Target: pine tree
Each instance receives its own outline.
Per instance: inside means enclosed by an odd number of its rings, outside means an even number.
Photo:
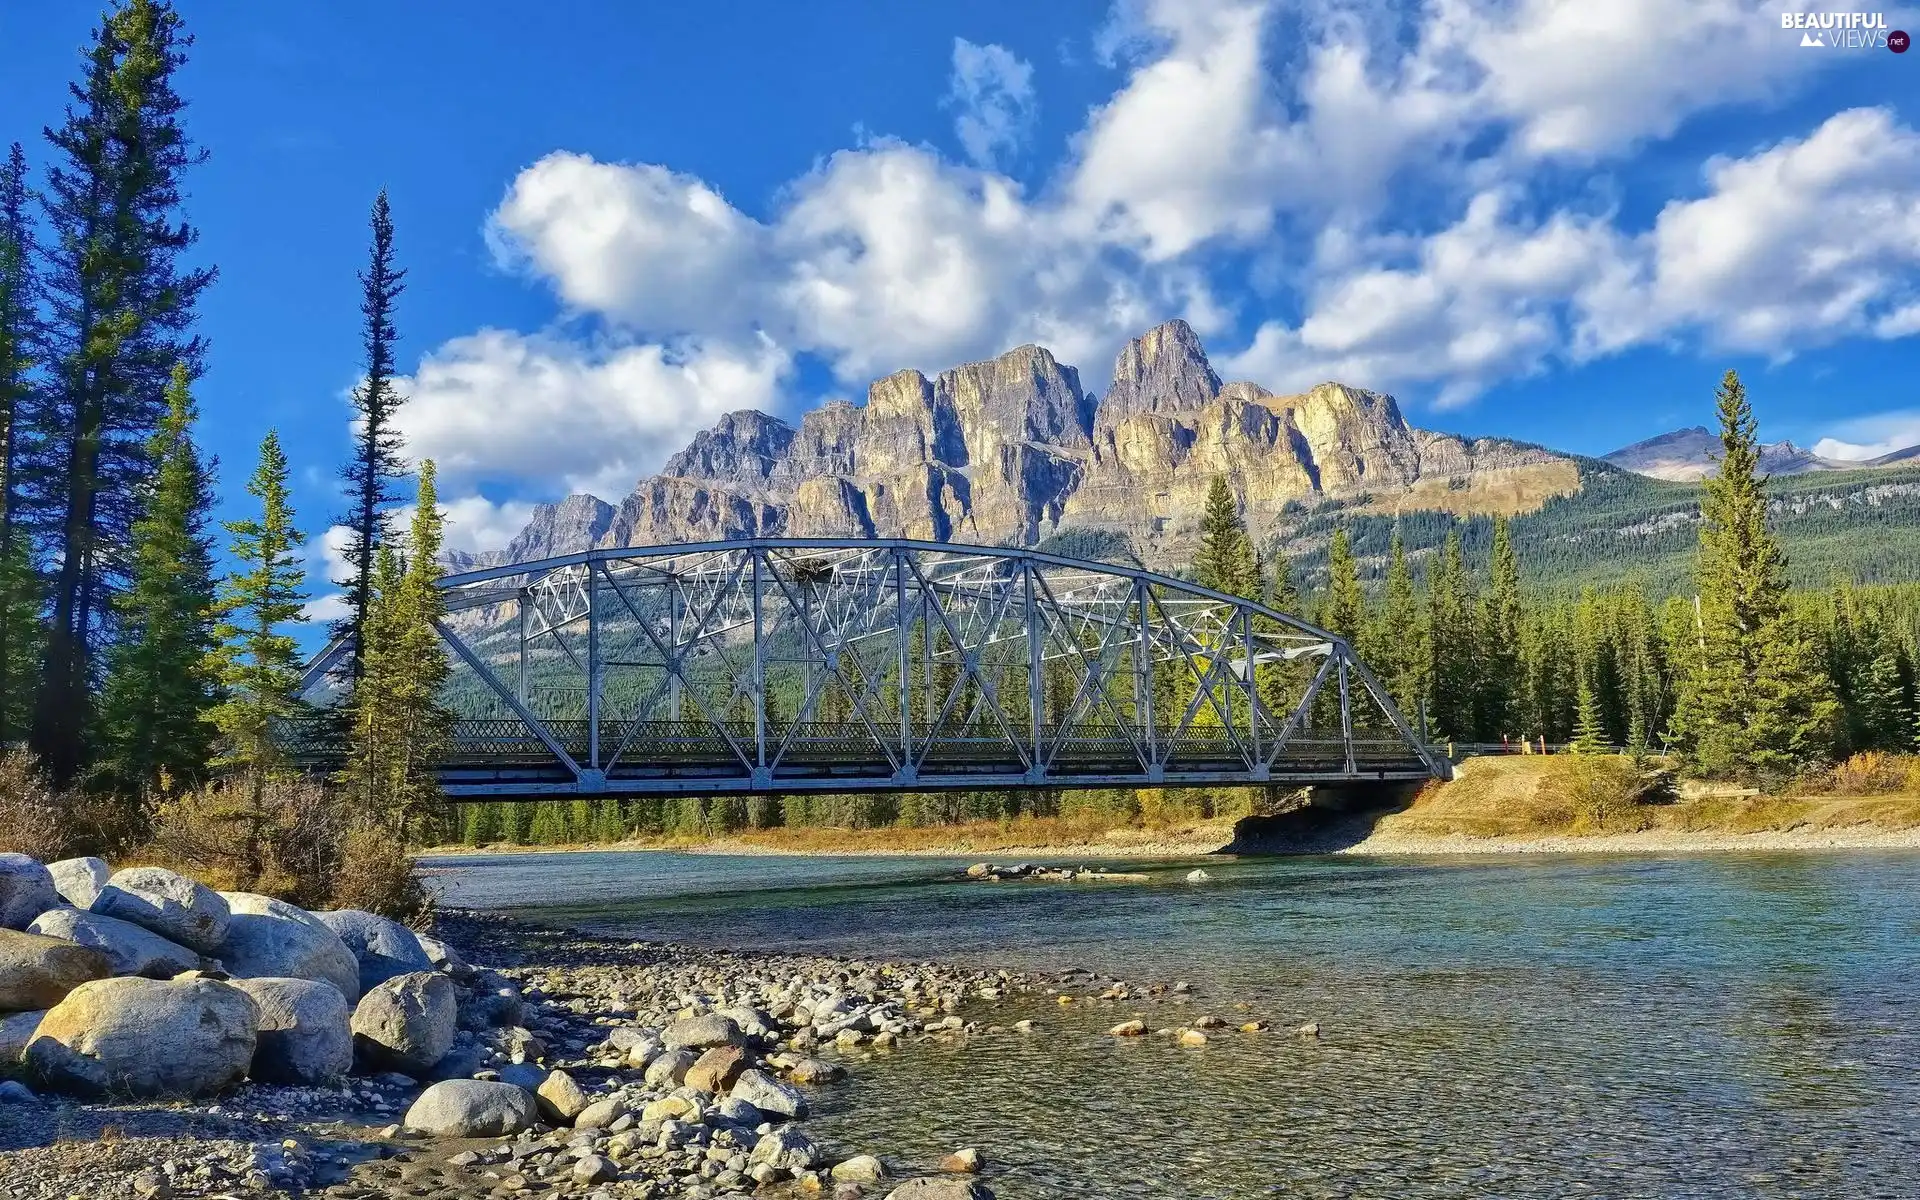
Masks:
[[[1201,526],[1201,544],[1194,563],[1195,579],[1202,586],[1233,595],[1251,598],[1257,595],[1259,582],[1254,564],[1254,551],[1232,493],[1223,477],[1216,475],[1211,481]]]
[[[1494,518],[1490,570],[1490,583],[1478,624],[1477,707],[1475,721],[1480,741],[1496,741],[1517,731],[1522,706],[1519,691],[1522,675],[1520,668],[1520,646],[1523,615],[1518,564],[1505,517]]]
[[[362,629],[364,669],[351,701],[351,736],[346,781],[363,812],[403,839],[423,829],[443,800],[437,781],[437,767],[451,739],[452,717],[440,699],[450,670],[436,624],[445,612],[438,587],[444,518],[438,507],[434,463],[427,459],[420,466],[418,498],[407,544],[408,555],[404,568],[390,545],[376,547],[372,600]]]
[[[203,777],[211,754],[212,730],[207,718],[219,695],[211,667],[214,631],[211,539],[204,529],[213,502],[210,473],[193,441],[194,410],[186,364],[177,366],[168,390],[169,411],[149,450],[159,469],[142,517],[132,526],[132,583],[116,600],[123,635],[111,651],[102,703],[103,771],[108,780],[129,795],[190,785]]]
[[[1441,556],[1429,574],[1429,599],[1426,638],[1430,653],[1428,711],[1434,736],[1465,741],[1473,737],[1475,700],[1477,692],[1474,665],[1475,636],[1472,598],[1463,562],[1461,539],[1457,528],[1450,529]]]
[[[1606,738],[1595,693],[1583,678],[1579,685],[1577,692],[1576,718],[1572,748],[1576,753],[1595,753],[1605,748]]]
[[[299,713],[304,705],[293,695],[302,674],[296,638],[285,630],[299,618],[303,602],[302,533],[296,529],[288,492],[288,464],[275,432],[269,430],[261,444],[258,464],[246,491],[260,503],[259,517],[226,522],[223,526],[232,537],[229,552],[237,567],[222,581],[218,603],[219,622],[214,631],[221,644],[212,657],[212,670],[227,696],[211,714],[221,739],[216,765],[240,768],[248,774],[256,804],[270,772],[281,766],[281,755],[274,738],[277,724]]]
[[[1365,599],[1358,577],[1357,564],[1352,554],[1346,529],[1334,530],[1330,544],[1328,561],[1329,577],[1328,591],[1321,606],[1319,624],[1328,631],[1352,643],[1357,640],[1362,630],[1366,611]]]
[[[1694,767],[1704,773],[1781,777],[1827,756],[1833,748],[1838,707],[1809,637],[1788,607],[1785,557],[1766,525],[1766,478],[1759,473],[1759,443],[1750,405],[1737,374],[1729,370],[1717,395],[1723,453],[1716,476],[1707,483],[1703,499],[1698,562],[1700,645],[1684,681],[1673,722],[1678,745]]]
[[[33,348],[39,337],[37,284],[33,267],[35,242],[27,211],[30,198],[24,150],[16,141],[0,171],[0,748],[19,741],[30,717],[40,639],[40,591],[22,505],[21,456],[35,364]]]
[[[354,456],[341,473],[349,494],[350,510],[340,519],[350,535],[343,555],[348,569],[346,578],[334,581],[343,588],[347,613],[337,625],[334,633],[354,638],[347,666],[348,677],[357,683],[365,673],[365,627],[374,598],[373,574],[380,545],[389,537],[390,510],[400,497],[397,486],[406,473],[395,416],[404,399],[396,389],[394,304],[404,289],[405,271],[395,267],[392,221],[385,189],[376,197],[371,218],[370,266],[358,276],[362,287],[363,345],[365,376],[351,396],[356,415]]]
[[[57,784],[73,779],[89,757],[88,734],[94,723],[92,686],[111,621],[121,565],[131,559],[130,541],[154,472],[148,445],[167,413],[168,378],[177,363],[195,373],[203,344],[189,333],[197,298],[214,277],[212,269],[183,270],[178,262],[198,236],[179,216],[182,175],[201,158],[184,134],[173,78],[191,41],[168,0],[120,0],[96,29],[62,126],[47,133],[55,153],[42,203],[51,239],[41,280],[46,298],[46,378],[29,414],[30,509],[51,563],[46,638],[30,743]]]
[[[1371,624],[1364,652],[1368,662],[1376,668],[1395,703],[1412,720],[1424,695],[1423,673],[1427,652],[1423,644],[1419,605],[1401,534],[1397,526],[1391,536],[1388,567],[1380,610]]]

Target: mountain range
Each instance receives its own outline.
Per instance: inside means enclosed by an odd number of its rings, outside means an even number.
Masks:
[[[1721,450],[1718,435],[1702,425],[1661,434],[1603,455],[1602,461],[1643,476],[1672,481],[1697,481],[1713,476]],[[1868,460],[1840,460],[1822,457],[1787,440],[1761,445],[1760,468],[1770,475],[1791,475],[1817,471],[1843,471],[1911,464],[1920,460],[1920,446],[1913,446]]]
[[[1190,326],[1175,320],[1148,331],[1122,348],[1103,397],[1084,391],[1077,371],[1034,344],[929,377],[916,370],[898,371],[871,384],[864,406],[835,401],[805,414],[796,426],[754,409],[728,413],[616,503],[581,494],[538,509],[504,551],[463,558],[459,565],[520,561],[596,547],[763,536],[893,536],[984,544],[1034,545],[1071,529],[1124,535],[1146,561],[1174,561],[1190,547],[1212,478],[1224,476],[1256,535],[1273,532],[1287,512],[1335,500],[1369,511],[1523,512],[1581,487],[1572,457],[1499,438],[1470,438],[1412,427],[1391,396],[1330,382],[1296,395],[1276,395],[1251,382],[1221,382]]]
[[[1718,439],[1703,426],[1672,432],[1593,459],[1494,437],[1469,437],[1410,426],[1392,396],[1331,381],[1290,396],[1217,376],[1192,328],[1177,319],[1149,330],[1121,349],[1103,395],[1086,392],[1076,370],[1035,344],[929,376],[907,369],[872,382],[863,405],[836,400],[804,414],[796,425],[753,409],[726,414],[616,502],[581,494],[538,508],[503,550],[449,555],[456,570],[606,547],[766,536],[890,536],[991,545],[1045,546],[1177,570],[1191,561],[1210,481],[1225,478],[1258,544],[1288,561],[1310,583],[1335,525],[1348,528],[1365,572],[1378,574],[1390,532],[1400,528],[1418,566],[1457,518],[1467,518],[1468,548],[1483,551],[1488,516],[1510,515],[1523,568],[1536,578],[1575,585],[1636,573],[1660,587],[1681,586],[1698,520],[1698,481],[1711,472]],[[1809,481],[1776,484],[1773,508],[1799,573],[1822,582],[1836,570],[1864,579],[1920,578],[1920,516],[1920,447],[1861,464],[1828,460],[1783,441],[1764,447],[1763,469]]]

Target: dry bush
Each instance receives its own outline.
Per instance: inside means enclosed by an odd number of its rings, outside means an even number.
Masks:
[[[66,806],[71,797],[56,793],[47,780],[32,755],[22,752],[0,755],[0,850],[23,853],[43,861],[51,861],[65,856],[74,839],[66,818]]]
[[[430,924],[438,898],[420,879],[402,841],[382,826],[363,821],[349,828],[342,839],[339,865],[333,881],[332,902],[335,907],[361,909],[420,927]]]
[[[235,776],[161,803],[155,814],[151,839],[138,856],[181,871],[221,889],[261,892],[311,909],[328,901],[340,857],[341,827],[345,816],[340,803],[322,786],[305,778]]]
[[[1840,795],[1879,795],[1896,794],[1909,789],[1920,770],[1920,758],[1863,750],[1831,768],[1825,779],[1815,782],[1826,784],[1824,790]]]
[[[1575,832],[1624,832],[1642,830],[1650,823],[1645,808],[1652,780],[1629,759],[1614,756],[1578,755],[1570,758],[1557,787],[1571,811],[1571,826]]]

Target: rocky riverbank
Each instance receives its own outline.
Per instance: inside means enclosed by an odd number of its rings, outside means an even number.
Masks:
[[[1186,998],[1080,972],[1053,977],[925,963],[874,963],[811,955],[752,954],[599,938],[446,912],[429,938],[364,913],[307,913],[274,900],[214,892],[168,871],[107,872],[104,864],[41,866],[15,854],[0,861],[0,1075],[0,1200],[88,1195],[141,1197],[321,1194],[346,1198],[570,1196],[599,1200],[821,1195],[926,1200],[991,1196],[992,1148],[957,1147],[943,1161],[901,1162],[878,1147],[823,1147],[805,1134],[808,1111],[873,1053],[931,1040],[1038,1036],[1033,1021],[989,1024],[994,1003],[1034,992],[1090,1000]]]

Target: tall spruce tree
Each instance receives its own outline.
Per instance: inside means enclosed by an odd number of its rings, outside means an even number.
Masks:
[[[1429,597],[1426,638],[1430,659],[1427,675],[1429,691],[1427,710],[1434,736],[1468,741],[1473,737],[1476,693],[1475,638],[1471,589],[1464,564],[1459,528],[1450,529],[1441,554],[1429,573]]]
[[[1396,525],[1390,541],[1388,566],[1379,610],[1368,624],[1363,649],[1365,658],[1374,668],[1402,713],[1414,720],[1424,696],[1423,673],[1427,652],[1422,640],[1423,631],[1417,596],[1401,533]]]
[[[24,150],[16,141],[0,169],[0,748],[19,742],[29,721],[40,643],[40,590],[22,504],[21,451],[35,365],[34,349],[40,334],[34,264],[35,240],[28,213],[30,194]]]
[[[1348,535],[1344,528],[1335,529],[1330,542],[1328,561],[1329,578],[1328,589],[1320,608],[1319,625],[1351,643],[1359,639],[1366,614],[1365,596],[1359,581],[1357,563],[1351,551]]]
[[[1480,662],[1476,671],[1477,699],[1475,718],[1478,737],[1484,741],[1497,741],[1520,731],[1521,697],[1520,643],[1523,618],[1519,569],[1506,518],[1494,518],[1489,589],[1484,600],[1477,630]]]
[[[224,578],[219,592],[217,636],[220,642],[211,666],[226,695],[211,716],[221,737],[216,764],[246,771],[256,805],[270,773],[283,763],[274,735],[277,723],[298,713],[303,706],[293,694],[300,677],[298,646],[289,629],[299,618],[303,601],[302,534],[295,526],[288,490],[288,465],[276,433],[270,430],[261,443],[258,464],[246,491],[260,503],[259,516],[224,523],[231,537],[230,554],[237,567]]]
[[[1259,582],[1253,547],[1231,491],[1224,477],[1216,475],[1211,480],[1201,525],[1201,544],[1194,564],[1195,578],[1202,586],[1233,595],[1254,598],[1258,593]]]
[[[203,461],[192,437],[195,417],[186,364],[177,365],[168,389],[169,410],[149,451],[158,469],[142,515],[132,527],[131,583],[116,599],[122,634],[111,650],[101,707],[103,776],[125,796],[171,791],[199,781],[210,759],[212,731],[207,718],[219,695],[209,661],[215,644],[211,541],[205,527],[213,502],[210,464]]]
[[[348,678],[357,683],[365,673],[365,627],[375,596],[374,576],[379,547],[389,538],[390,511],[400,498],[399,484],[406,474],[401,434],[394,420],[404,398],[396,388],[394,305],[404,289],[405,271],[395,266],[394,231],[387,194],[384,189],[377,195],[370,218],[371,240],[368,269],[360,273],[364,377],[353,393],[355,441],[353,457],[342,471],[350,506],[339,522],[349,531],[344,556],[348,574],[335,582],[343,588],[347,613],[337,624],[334,633],[354,638],[347,662]]]
[[[416,509],[407,543],[408,558],[403,566],[390,544],[376,549],[373,596],[362,632],[365,665],[351,702],[351,731],[345,783],[361,812],[403,840],[422,834],[437,815],[442,799],[436,769],[451,737],[452,716],[440,701],[450,668],[435,624],[445,613],[438,585],[444,518],[438,507],[434,463],[430,459],[421,464]]]
[[[1673,720],[1677,744],[1693,767],[1708,775],[1785,776],[1829,755],[1834,747],[1838,706],[1813,643],[1789,607],[1785,557],[1766,524],[1766,479],[1760,473],[1757,428],[1745,390],[1735,371],[1727,371],[1716,397],[1722,450],[1716,476],[1707,483],[1703,498],[1698,560],[1699,646],[1688,666]]]
[[[119,0],[96,29],[62,126],[46,131],[54,152],[42,201],[50,240],[41,281],[46,299],[45,379],[29,417],[30,506],[51,567],[42,675],[35,703],[31,744],[57,783],[74,778],[88,757],[98,659],[110,632],[114,593],[123,581],[122,564],[131,561],[130,539],[155,469],[149,446],[167,411],[168,378],[176,363],[196,372],[203,344],[189,333],[198,297],[214,277],[212,269],[187,269],[179,262],[198,235],[180,216],[182,175],[201,158],[184,133],[174,77],[191,42],[169,0]]]

